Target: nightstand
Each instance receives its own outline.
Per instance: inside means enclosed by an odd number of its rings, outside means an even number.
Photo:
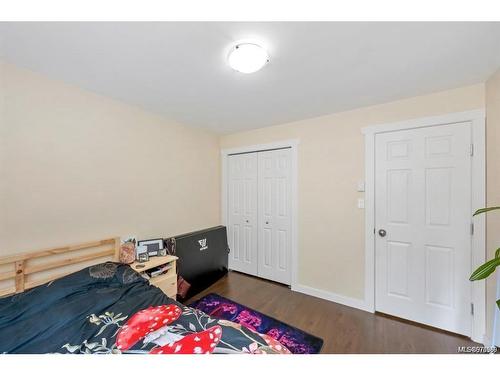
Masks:
[[[168,255],[166,256],[158,256],[150,258],[149,261],[140,263],[136,261],[130,265],[132,269],[142,274],[146,271],[159,266],[165,265],[170,267],[166,273],[149,279],[150,284],[159,288],[169,297],[176,300],[177,288],[177,283],[176,262],[179,257]]]

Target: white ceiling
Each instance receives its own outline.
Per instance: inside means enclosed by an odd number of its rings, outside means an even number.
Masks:
[[[281,22],[247,23],[197,22],[183,23],[165,22],[161,23],[0,23],[0,57],[10,62],[104,95],[134,104],[179,122],[226,133],[278,124],[485,81],[500,65],[500,23],[337,23]],[[270,53],[270,63],[257,73],[246,75],[231,70],[226,63],[227,52],[234,42],[246,38],[260,39]]]

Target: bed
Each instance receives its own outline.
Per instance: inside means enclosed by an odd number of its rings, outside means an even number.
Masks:
[[[13,353],[132,354],[193,354],[226,353],[282,354],[289,353],[280,343],[269,337],[232,322],[213,318],[200,311],[183,305],[168,297],[128,266],[116,262],[120,239],[114,238],[77,245],[0,258],[0,264],[3,268],[0,279],[6,285],[0,292],[0,330],[0,353]]]

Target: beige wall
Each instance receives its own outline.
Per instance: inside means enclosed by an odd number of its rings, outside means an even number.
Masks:
[[[7,64],[0,64],[0,105],[2,94],[5,98],[0,114],[0,202],[1,216],[0,255],[119,235],[136,234],[141,238],[171,235],[215,225],[220,222],[220,179],[219,138],[212,133],[176,124],[132,106],[64,84]]]
[[[487,140],[487,202],[488,206],[500,206],[500,103],[500,69],[486,82],[486,92],[487,126],[486,132]],[[487,244],[488,258],[492,258],[496,249],[500,247],[500,210],[487,215]],[[491,335],[491,331],[495,306],[496,278],[492,276],[487,283],[487,299],[488,303],[487,310],[487,335]]]
[[[364,267],[364,211],[356,208],[356,200],[364,195],[356,191],[357,182],[364,179],[364,144],[360,129],[370,125],[481,108],[487,106],[488,204],[500,204],[500,88],[500,71],[484,85],[476,85],[321,117],[220,137],[208,132],[176,124],[142,110],[0,62],[0,216],[0,255],[117,235],[136,234],[141,238],[171,235],[218,224],[220,220],[220,170],[219,147],[228,148],[295,138],[299,139],[299,284],[353,298],[363,299]],[[490,255],[500,244],[500,215],[490,215],[488,222],[488,247]],[[494,298],[494,281],[488,284],[488,312],[490,325]]]
[[[480,84],[472,86],[350,111],[251,131],[228,135],[221,138],[221,148],[229,148],[295,138],[300,139],[299,152],[299,180],[298,184],[299,204],[299,283],[311,287],[353,298],[364,299],[364,210],[356,209],[357,199],[364,194],[356,192],[357,182],[364,180],[364,140],[360,129],[369,125],[475,109],[484,108],[484,85]]]

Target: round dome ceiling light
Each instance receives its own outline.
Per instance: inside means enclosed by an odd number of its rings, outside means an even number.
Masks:
[[[228,59],[229,65],[235,70],[242,73],[252,73],[261,69],[265,64],[269,62],[269,56],[266,50],[259,45],[254,43],[242,43],[236,45],[229,54]]]

